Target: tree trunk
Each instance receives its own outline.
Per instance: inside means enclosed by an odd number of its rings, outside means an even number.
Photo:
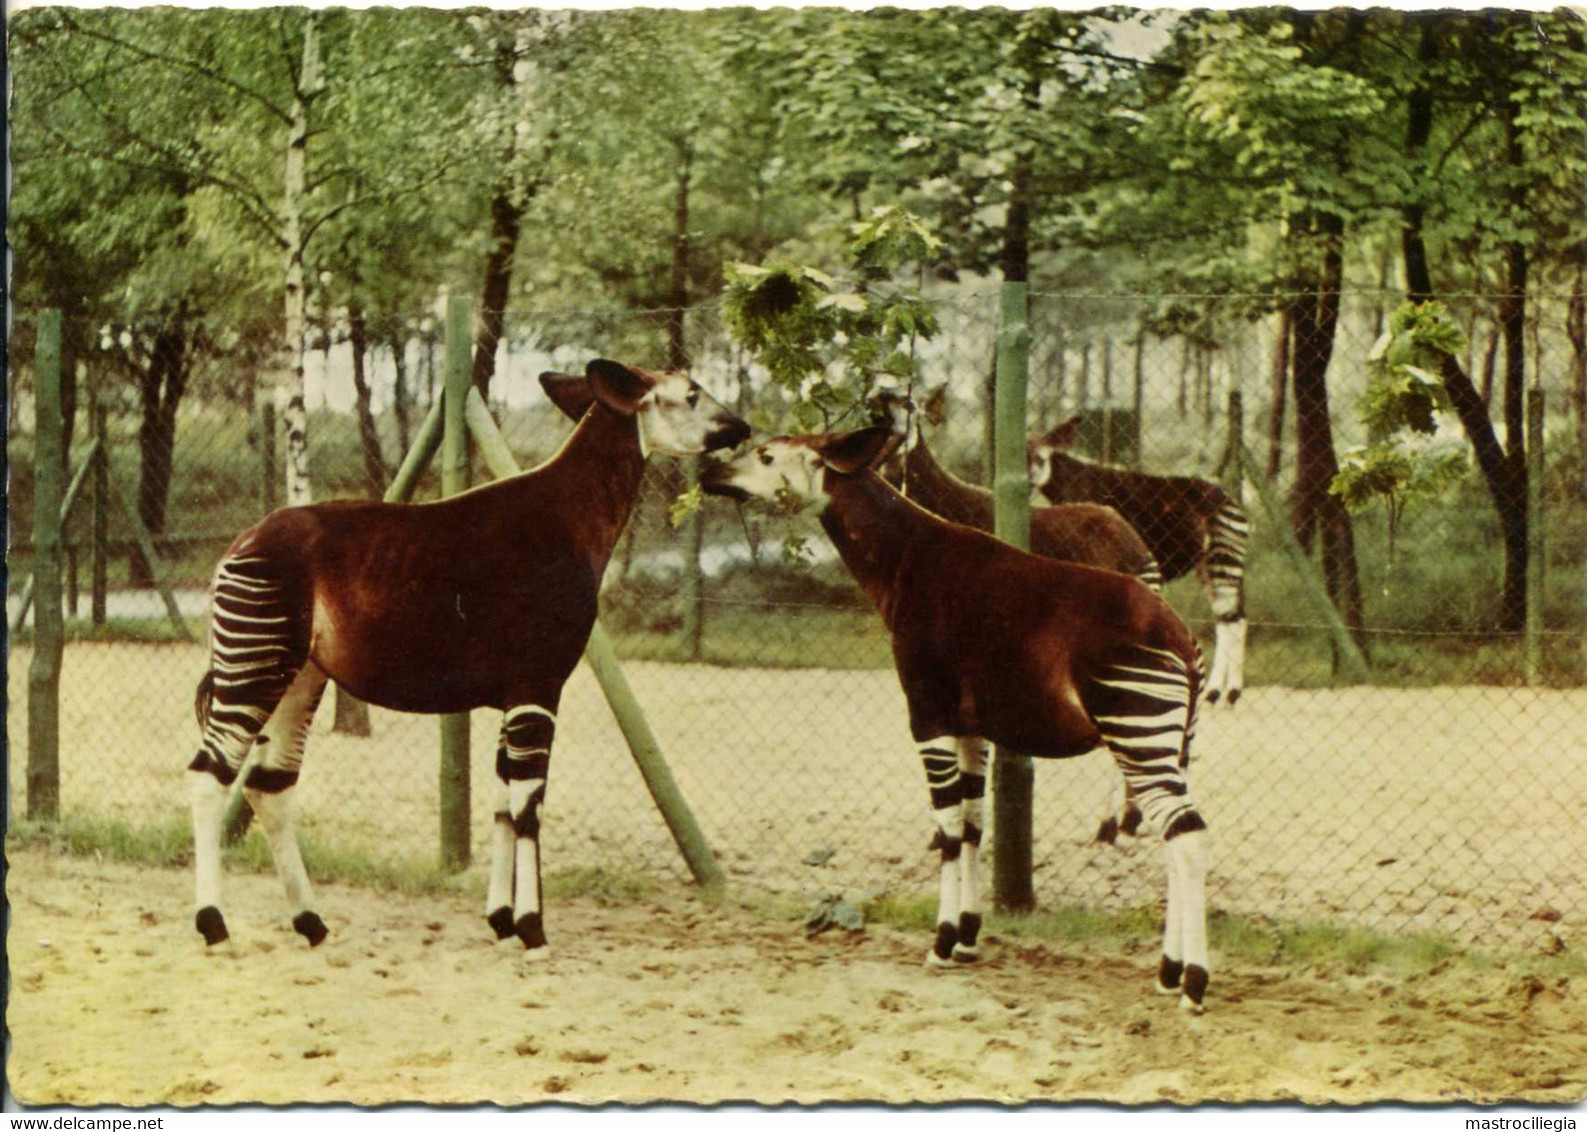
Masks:
[[[152,536],[158,536],[165,531],[166,512],[173,472],[174,445],[177,410],[185,390],[188,366],[185,320],[180,311],[156,333],[148,368],[141,374],[140,385],[139,477],[137,509],[140,520]],[[129,575],[132,585],[139,588],[153,587],[153,576],[141,554],[134,551],[129,558]]]
[[[283,417],[287,432],[285,504],[291,506],[309,503],[312,499],[309,465],[305,378],[306,330],[306,296],[304,262],[307,234],[304,211],[307,194],[307,149],[312,101],[322,90],[317,13],[309,9],[304,15],[302,60],[294,90],[285,167],[283,213],[285,342],[289,368],[288,399]]]
[[[504,329],[505,308],[509,297],[514,256],[519,237],[523,208],[513,200],[510,186],[502,185],[491,201],[491,242],[485,265],[475,352],[473,356],[472,381],[482,398],[488,402],[491,383],[496,369],[496,354]]]
[[[693,150],[688,140],[677,140],[676,147],[674,214],[666,319],[669,369],[676,371],[686,370],[689,363],[685,335],[685,318],[688,301],[688,265],[690,249],[689,227]]]
[[[1177,416],[1182,420],[1186,417],[1188,409],[1188,377],[1191,366],[1191,343],[1189,337],[1183,337],[1182,342],[1182,348],[1178,379]]]
[[[1441,360],[1440,375],[1455,413],[1461,422],[1499,518],[1505,546],[1505,576],[1502,618],[1505,629],[1519,630],[1523,624],[1526,550],[1526,480],[1516,478],[1515,465],[1498,442],[1488,410],[1491,392],[1491,364],[1498,341],[1497,332],[1490,339],[1485,367],[1485,392],[1480,393],[1454,356],[1445,354]],[[1438,57],[1433,33],[1438,24],[1431,21],[1424,25],[1419,58],[1424,68],[1408,99],[1407,155],[1414,160],[1420,155],[1430,134],[1432,115],[1431,65]],[[1403,208],[1402,245],[1409,301],[1420,303],[1435,298],[1422,226],[1424,211],[1414,203]],[[1520,269],[1524,303],[1524,259],[1510,270]],[[1513,123],[1507,123],[1507,140],[1513,141]],[[1512,580],[1519,591],[1519,603],[1512,589]]]
[[[1495,380],[1498,349],[1501,339],[1501,331],[1496,323],[1489,326],[1482,363],[1480,397],[1483,410],[1485,414],[1491,413],[1493,392]]]
[[[352,359],[352,374],[355,392],[355,410],[366,477],[372,495],[376,498],[384,496],[388,481],[387,473],[383,460],[377,426],[372,409],[372,395],[366,372],[366,360],[368,345],[366,321],[362,307],[355,301],[348,304],[349,337]]]
[[[1280,310],[1271,373],[1271,390],[1268,435],[1268,454],[1264,477],[1270,483],[1276,480],[1282,464],[1283,436],[1289,381],[1292,329],[1292,308],[1287,304]]]
[[[1571,370],[1572,378],[1571,407],[1576,426],[1577,448],[1580,461],[1579,477],[1575,487],[1579,496],[1587,500],[1587,297],[1584,293],[1584,274],[1587,270],[1587,244],[1576,251],[1577,262],[1572,291],[1567,310],[1566,327],[1572,350]]]
[[[1525,446],[1524,394],[1525,386],[1525,307],[1528,282],[1528,261],[1525,247],[1513,242],[1507,249],[1507,277],[1505,293],[1500,298],[1500,321],[1504,339],[1505,375],[1503,398],[1506,444],[1507,509],[1513,510],[1514,518],[1506,525],[1505,558],[1501,613],[1503,628],[1519,632],[1525,624],[1527,544],[1526,532],[1527,470]]]
[[[1327,490],[1338,471],[1328,403],[1326,373],[1334,345],[1339,315],[1339,291],[1342,281],[1343,219],[1335,214],[1317,213],[1310,224],[1296,227],[1315,232],[1321,240],[1322,264],[1311,282],[1311,292],[1299,300],[1294,307],[1293,381],[1295,400],[1297,462],[1292,501],[1292,520],[1297,540],[1308,549],[1320,533],[1323,572],[1329,594],[1358,642],[1363,621],[1361,592],[1351,522],[1341,500]]]

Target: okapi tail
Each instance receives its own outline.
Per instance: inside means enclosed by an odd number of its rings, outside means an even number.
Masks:
[[[212,669],[207,670],[199,682],[196,689],[194,706],[196,719],[201,729],[206,728],[209,720],[214,693],[214,673]]]

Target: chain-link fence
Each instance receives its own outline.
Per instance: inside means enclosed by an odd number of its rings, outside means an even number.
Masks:
[[[1077,453],[1129,468],[1231,484],[1253,521],[1244,577],[1250,643],[1242,698],[1203,707],[1190,775],[1213,836],[1210,903],[1228,913],[1342,921],[1397,932],[1431,930],[1493,946],[1550,946],[1587,928],[1579,862],[1587,858],[1587,690],[1583,690],[1587,539],[1576,368],[1563,302],[1536,302],[1528,326],[1526,376],[1548,394],[1538,499],[1544,558],[1531,642],[1506,605],[1506,524],[1526,499],[1496,501],[1478,464],[1446,490],[1395,512],[1376,504],[1348,516],[1358,607],[1347,619],[1372,668],[1365,682],[1346,683],[1309,583],[1339,586],[1291,553],[1286,515],[1265,510],[1258,489],[1288,501],[1315,418],[1296,428],[1304,350],[1278,314],[1251,315],[1257,300],[1035,294],[1028,426],[1035,437],[1078,415]],[[682,791],[732,882],[809,896],[932,891],[937,867],[926,790],[882,626],[811,518],[762,515],[714,499],[675,528],[671,505],[690,483],[686,465],[653,456],[643,493],[606,575],[601,616]],[[182,771],[197,745],[191,693],[207,663],[203,646],[176,641],[154,582],[168,585],[195,637],[202,637],[207,576],[229,540],[279,499],[281,439],[264,391],[195,373],[174,412],[168,495],[157,509],[139,491],[164,461],[146,391],[87,361],[78,371],[74,468],[101,407],[110,496],[124,492],[129,506],[98,505],[91,484],[66,521],[68,636],[61,687],[60,802],[63,815],[153,825],[187,821]],[[435,859],[438,744],[435,720],[373,709],[368,737],[333,732],[328,703],[312,737],[297,800],[306,837],[381,857]],[[564,695],[546,810],[547,868],[684,869],[595,682],[581,667]],[[438,344],[415,337],[400,360],[380,351],[365,359],[378,457],[362,439],[345,343],[310,359],[310,467],[317,498],[378,495],[440,387]],[[1162,892],[1162,858],[1151,843],[1090,844],[1117,773],[1103,755],[1037,764],[1034,885],[1041,902],[1121,907],[1154,903]],[[519,319],[500,357],[489,400],[506,438],[525,468],[553,453],[572,427],[542,396],[535,376],[607,354],[643,365],[661,353],[662,316],[552,310]],[[997,296],[984,293],[938,300],[941,334],[917,345],[916,401],[943,385],[942,409],[922,426],[937,462],[968,483],[985,483]],[[1332,459],[1366,440],[1354,406],[1366,385],[1366,359],[1394,296],[1347,296],[1325,370]],[[788,421],[788,402],[724,336],[711,307],[689,312],[694,376],[761,431]],[[31,567],[32,415],[23,366],[11,417],[11,619]],[[1460,359],[1506,453],[1522,450],[1485,312],[1471,307],[1472,350]],[[12,812],[26,812],[26,681],[32,636],[13,634],[8,671]],[[486,858],[497,720],[476,712],[472,738],[474,859]],[[1211,655],[1214,617],[1194,569],[1164,591]],[[108,550],[103,618],[93,610],[93,525],[103,512]],[[1230,393],[1238,391],[1247,472],[1240,487],[1230,465]],[[154,531],[160,554],[146,578],[127,513],[136,509]],[[435,496],[433,471],[414,497]]]

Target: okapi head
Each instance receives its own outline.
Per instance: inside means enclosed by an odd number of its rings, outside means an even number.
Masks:
[[[828,476],[850,476],[864,473],[881,463],[894,451],[903,438],[889,426],[872,426],[842,433],[783,436],[770,439],[737,458],[708,465],[699,479],[703,492],[743,501],[757,500],[794,513],[811,506],[824,508],[828,500]]]
[[[1075,459],[1066,454],[1078,435],[1080,420],[1078,415],[1058,425],[1045,434],[1031,439],[1027,445],[1027,453],[1031,485],[1035,491],[1057,498],[1054,493],[1059,487],[1054,481],[1061,474],[1065,462]]]
[[[903,482],[905,458],[919,439],[921,422],[940,428],[946,421],[946,382],[931,390],[917,403],[909,393],[895,386],[882,386],[873,391],[867,401],[873,423],[889,426],[901,440],[894,446],[878,470],[889,483],[897,486]]]
[[[584,376],[548,372],[540,374],[540,382],[550,400],[565,414],[577,422],[596,402],[622,416],[637,419],[642,449],[672,456],[684,456],[735,447],[750,435],[751,429],[684,373],[653,373],[604,359],[589,361]]]

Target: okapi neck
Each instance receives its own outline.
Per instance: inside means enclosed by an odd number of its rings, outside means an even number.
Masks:
[[[906,456],[904,481],[907,489],[905,494],[930,509],[935,510],[934,502],[940,501],[945,493],[954,493],[970,486],[959,481],[939,465],[922,441],[918,440]]]
[[[597,532],[598,541],[615,542],[638,496],[646,463],[641,451],[638,422],[633,416],[623,416],[597,402],[585,415],[559,451],[539,470],[563,484],[565,496]]]
[[[828,471],[824,482],[829,501],[819,520],[845,564],[891,628],[891,614],[899,569],[911,542],[929,516],[872,472],[844,476]]]

